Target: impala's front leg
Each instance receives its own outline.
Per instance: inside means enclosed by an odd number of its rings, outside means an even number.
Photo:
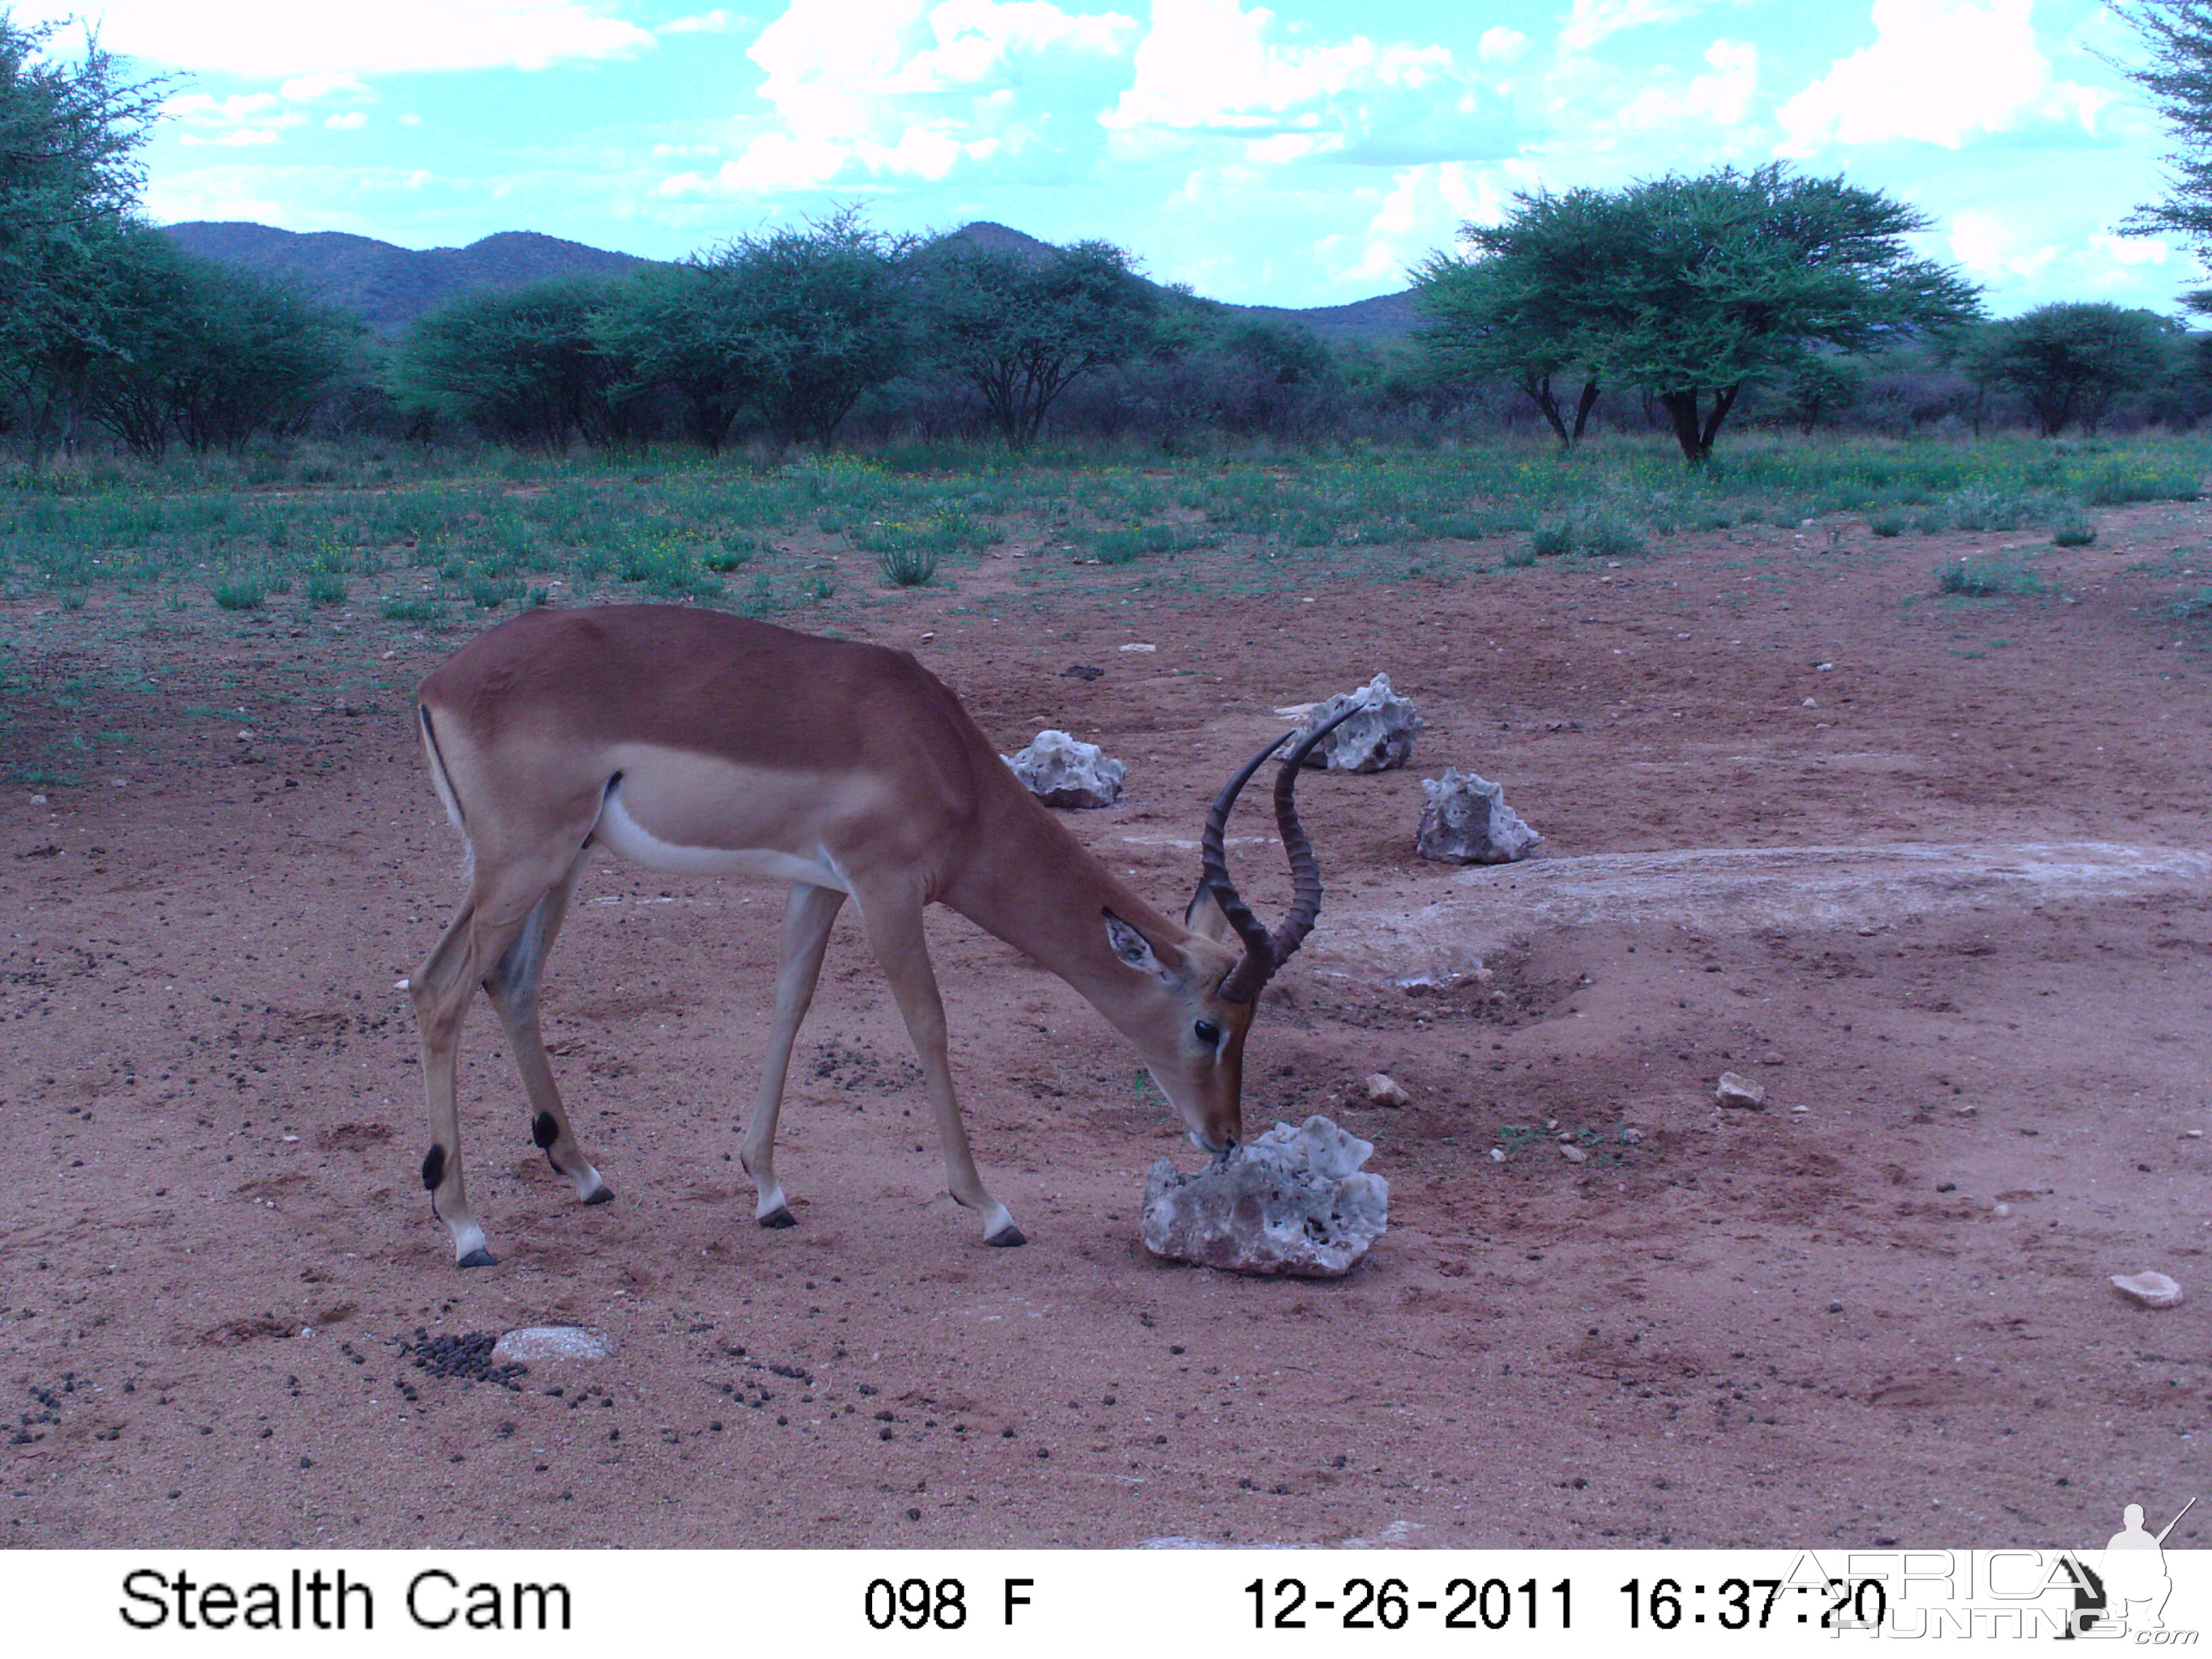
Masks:
[[[1018,1246],[1026,1241],[1006,1207],[988,1192],[973,1160],[958,1108],[947,1060],[947,1030],[942,1002],[926,946],[920,900],[899,894],[873,902],[861,896],[863,917],[872,945],[890,985],[921,1064],[945,1162],[949,1189],[957,1201],[981,1215],[985,1242],[994,1246]]]
[[[759,1091],[743,1143],[742,1160],[757,1190],[757,1221],[764,1227],[786,1228],[795,1223],[774,1169],[774,1143],[790,1056],[797,1032],[815,994],[830,930],[846,895],[838,890],[794,882],[788,895],[783,927],[773,1024]]]

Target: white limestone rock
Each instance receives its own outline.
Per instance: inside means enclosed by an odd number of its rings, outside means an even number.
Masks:
[[[501,1335],[492,1350],[492,1359],[497,1363],[532,1364],[562,1360],[601,1360],[610,1356],[613,1346],[604,1334],[588,1328],[572,1326],[540,1326],[511,1329]]]
[[[1764,1107],[1766,1093],[1763,1085],[1727,1070],[1720,1075],[1715,1092],[1716,1103],[1721,1107],[1741,1109],[1758,1109]]]
[[[1156,1255],[1253,1274],[1335,1279],[1347,1273],[1387,1228],[1388,1182],[1359,1168],[1372,1153],[1372,1144],[1349,1134],[1325,1117],[1315,1115],[1297,1128],[1283,1122],[1196,1174],[1184,1174],[1165,1158],[1155,1163],[1147,1182],[1141,1218],[1142,1242]]]
[[[1448,766],[1441,779],[1422,781],[1425,799],[1417,830],[1416,851],[1421,857],[1462,864],[1498,864],[1533,857],[1543,840],[1502,799],[1502,785]]]
[[[1409,701],[1393,694],[1387,674],[1377,673],[1367,685],[1350,693],[1333,696],[1315,706],[1301,730],[1310,731],[1331,720],[1348,705],[1357,703],[1361,708],[1316,745],[1307,756],[1305,764],[1337,771],[1369,773],[1400,768],[1407,764],[1416,734],[1425,724]]]
[[[1020,753],[1003,757],[1021,783],[1048,807],[1093,808],[1111,805],[1120,799],[1126,769],[1122,762],[1107,757],[1098,745],[1077,739],[1064,731],[1045,730]]]
[[[2112,1275],[2109,1280],[2115,1289],[2143,1306],[2160,1309],[2178,1305],[2184,1298],[2181,1285],[2169,1276],[2154,1271],[2146,1271],[2132,1275]]]

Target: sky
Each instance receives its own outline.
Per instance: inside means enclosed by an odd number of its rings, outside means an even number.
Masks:
[[[1271,8],[1227,0],[799,0],[754,8],[665,0],[13,0],[18,25],[76,17],[52,44],[64,56],[87,24],[140,76],[169,76],[165,115],[146,149],[148,211],[157,221],[249,220],[297,231],[340,230],[422,248],[522,228],[663,259],[856,204],[882,229],[926,232],[991,219],[1056,243],[1101,237],[1130,250],[1146,275],[1224,301],[1307,307],[1391,291],[1465,222],[1498,222],[1517,194],[1780,161],[1890,193],[1929,218],[1917,248],[1983,284],[1998,316],[2058,300],[2104,300],[2172,313],[2204,270],[2179,241],[2118,236],[2115,226],[2166,187],[2166,132],[2118,64],[2140,60],[2139,43],[2097,0],[1284,0]]]

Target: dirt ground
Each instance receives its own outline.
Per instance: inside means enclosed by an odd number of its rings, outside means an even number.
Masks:
[[[0,804],[0,1023],[8,1054],[0,1255],[0,1546],[1132,1546],[1149,1540],[1416,1547],[2094,1545],[2138,1502],[2157,1524],[2206,1484],[2212,930],[2212,638],[2164,609],[2212,573],[2204,507],[2111,513],[2095,546],[2037,556],[2063,592],[1995,601],[1939,598],[1939,565],[2023,537],[1874,539],[1856,521],[1671,538],[1644,559],[1498,568],[1498,544],[1438,551],[1487,573],[1227,602],[1139,592],[1054,611],[1014,601],[1012,553],[858,612],[860,631],[917,651],[1006,750],[1062,725],[1129,762],[1127,804],[1073,818],[1085,842],[1165,908],[1188,896],[1206,801],[1291,705],[1388,673],[1427,720],[1409,770],[1302,783],[1328,893],[1315,936],[1265,996],[1248,1055],[1247,1123],[1324,1112],[1371,1141],[1392,1192],[1390,1231],[1343,1282],[1251,1280],[1152,1261],[1136,1241],[1136,1205],[1153,1158],[1198,1164],[1124,1044],[1069,988],[945,912],[931,923],[977,1158],[1031,1242],[994,1251],[947,1197],[908,1046],[848,909],[795,1066],[779,1164],[800,1224],[762,1231],[734,1152],[766,1026],[781,889],[596,867],[553,962],[547,1028],[580,1130],[620,1199],[584,1209],[530,1144],[523,1096],[488,1010],[471,1018],[463,1074],[465,1152],[500,1267],[459,1273],[416,1177],[425,1138],[406,974],[459,895],[458,847],[421,770],[404,690],[462,636],[180,616],[97,594],[82,612],[6,616],[33,677],[145,676],[100,716],[119,729],[62,787],[9,784]],[[1547,838],[1540,861],[1464,872],[1413,855],[1421,775],[1476,769]],[[488,1375],[471,1337],[544,1322],[596,1327],[612,1356]],[[1278,915],[1287,883],[1258,813],[1231,825],[1247,895]],[[2160,1312],[2122,1299],[2107,1278],[2148,1267],[2179,1279],[2191,1299]],[[1717,1109],[1723,1069],[1765,1085],[1764,1110]],[[1376,1069],[1411,1091],[1402,1109],[1352,1097]],[[282,684],[305,695],[240,720],[244,689]],[[2201,1507],[2168,1546],[2212,1537]]]

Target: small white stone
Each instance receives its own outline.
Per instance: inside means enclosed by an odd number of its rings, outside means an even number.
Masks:
[[[2112,1275],[2109,1281],[2114,1288],[2144,1306],[2157,1309],[2178,1305],[2184,1299],[2182,1289],[2177,1281],[2164,1274],[2154,1271],[2144,1271],[2133,1275]]]
[[[1809,1114],[1811,1108],[1804,1104],[1798,1104],[1793,1106],[1790,1109],[1793,1114]]]
[[[1586,1162],[1588,1154],[1582,1147],[1570,1144],[1562,1144],[1559,1147],[1560,1155],[1568,1163],[1579,1165]]]
[[[1998,1201],[1992,1205],[1992,1213],[1998,1218],[2008,1217],[2011,1212],[2011,1206],[2007,1202]]]
[[[1804,708],[1811,708],[1818,707],[1816,699],[1808,696],[1802,699],[1801,706]]]
[[[43,793],[33,793],[28,798],[31,805],[45,805],[48,803],[49,797]]]
[[[1122,653],[1156,653],[1158,647],[1155,644],[1140,642],[1130,642],[1121,645],[1118,648]]]
[[[612,1343],[603,1333],[586,1328],[570,1326],[546,1326],[514,1328],[503,1334],[493,1347],[492,1358],[501,1364],[530,1364],[559,1360],[598,1360],[606,1358],[612,1352]]]
[[[1745,1109],[1760,1109],[1765,1104],[1765,1092],[1763,1086],[1743,1078],[1732,1072],[1723,1072],[1719,1078],[1715,1092],[1716,1102],[1719,1106]]]
[[[1968,1117],[1978,1115],[1978,1106],[1972,1103],[1964,1103],[1954,1105],[1953,1109],[1955,1115]]]
[[[1507,1154],[1503,1148],[1494,1146],[1489,1149],[1488,1155],[1491,1160],[1496,1163],[1506,1162]]]

